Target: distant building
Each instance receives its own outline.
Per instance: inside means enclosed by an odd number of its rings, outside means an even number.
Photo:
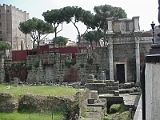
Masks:
[[[53,39],[48,38],[44,38],[44,39],[40,41],[40,44],[41,46],[46,45],[50,45],[48,44],[53,45]],[[65,46],[67,47],[70,47],[75,46],[73,47],[77,46],[76,42],[69,40],[68,40]],[[64,48],[64,45],[62,45],[63,46]],[[56,46],[58,46],[57,44]]]
[[[40,41],[40,45],[53,44],[53,40],[49,38],[45,37],[47,38],[44,38],[44,39]]]
[[[68,40],[66,45],[67,47],[70,46],[77,46],[76,42],[69,40]]]
[[[29,34],[26,35],[21,32],[18,28],[19,27],[19,23],[25,21],[29,19],[29,13],[28,13],[17,8],[15,6],[3,4],[4,5],[0,5],[0,41],[5,41],[11,44],[11,50],[22,50],[31,49],[32,47],[32,43],[31,38]]]

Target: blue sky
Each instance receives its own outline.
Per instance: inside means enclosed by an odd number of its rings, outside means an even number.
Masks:
[[[0,0],[0,5],[5,4],[14,6],[24,11],[26,11],[30,14],[30,18],[35,17],[42,19],[43,19],[42,13],[48,10],[62,8],[66,6],[77,6],[81,7],[86,10],[90,10],[92,13],[93,11],[94,6],[97,6],[106,4],[111,5],[116,7],[120,7],[125,10],[126,13],[128,18],[132,18],[134,16],[140,16],[139,21],[141,30],[148,30],[151,28],[150,25],[153,20],[156,24],[157,25],[159,25],[157,17],[158,13],[158,0]],[[64,30],[57,35],[61,36],[60,35],[71,39],[72,40],[76,40],[77,31],[76,30],[73,26],[72,24],[64,24],[63,29]],[[84,28],[83,24],[79,24],[80,30],[82,34],[85,30],[85,26]]]

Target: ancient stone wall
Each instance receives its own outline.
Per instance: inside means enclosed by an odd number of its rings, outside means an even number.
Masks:
[[[87,54],[79,53],[81,54],[76,54],[76,58],[74,61],[71,57],[71,54],[60,54],[56,53],[58,54],[47,54],[31,55],[27,56],[27,61],[26,65],[29,66],[31,66],[32,69],[28,70],[28,76],[26,82],[30,83],[39,82],[43,83],[48,82],[53,82],[51,83],[60,82],[75,82],[80,81],[85,82],[87,78],[88,74],[93,73],[91,74],[97,75],[99,71],[100,65],[99,67],[99,60],[96,59],[89,59],[87,58]],[[105,59],[104,61],[105,58],[101,59],[100,58],[101,62],[100,63],[104,63]],[[101,65],[105,70],[104,66],[106,65],[102,64]],[[91,60],[91,62],[88,61]],[[74,62],[75,60],[75,64]]]
[[[151,44],[149,43],[144,43],[142,44],[141,42],[140,47],[140,60],[141,64],[144,64],[144,60],[146,55],[149,55],[149,52],[151,48]]]
[[[0,93],[0,112],[12,112],[18,108],[18,99],[15,99],[15,96],[11,94],[7,93]]]
[[[31,55],[27,56],[27,66],[31,66],[32,69],[27,71],[29,72],[28,73],[27,82],[41,82],[43,83],[48,82],[52,82],[52,83],[57,81],[57,80],[61,82],[63,79],[66,69],[65,62],[67,61],[71,61],[71,54],[61,54],[46,53],[42,54],[36,55]]]
[[[88,90],[84,90],[86,91],[79,93],[81,92],[76,93],[75,96],[71,97],[60,97],[56,96],[38,95],[33,95],[31,94],[23,95],[18,98],[11,94],[7,93],[0,93],[0,112],[14,112],[12,111],[17,110],[20,112],[30,111],[31,112],[39,112],[55,110],[59,110],[62,112],[66,112],[66,119],[68,119],[77,120],[73,118],[78,115],[79,116],[81,112],[81,108],[82,106],[87,104],[87,100],[90,96],[90,91]]]
[[[106,47],[97,47],[94,51],[94,57],[93,57],[95,64],[97,64],[99,68],[99,70],[95,72],[97,72],[98,80],[99,78],[99,74],[100,76],[101,71],[104,71],[106,75],[106,79],[110,79],[109,76],[109,50],[108,49],[110,48]],[[89,73],[92,74],[96,74],[94,73]]]

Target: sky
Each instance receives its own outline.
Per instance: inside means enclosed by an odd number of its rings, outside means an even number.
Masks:
[[[131,19],[131,18],[135,16],[139,16],[140,31],[141,30],[150,30],[151,28],[150,24],[151,24],[153,20],[155,24],[158,25],[159,25],[157,15],[158,17],[158,0],[0,0],[0,4],[2,5],[5,4],[15,6],[15,7],[27,12],[28,13],[29,13],[30,18],[35,17],[40,19],[44,19],[42,15],[42,13],[47,11],[48,10],[57,9],[62,8],[66,6],[75,6],[82,7],[83,9],[91,11],[93,14],[94,12],[93,10],[94,6],[104,5],[107,4],[116,7],[120,7],[125,10],[125,11],[127,14],[127,18]],[[63,32],[62,30],[59,34],[58,32],[58,36],[62,36],[68,38],[73,41],[76,41],[77,36],[77,32],[75,27],[71,24],[65,24],[64,22],[63,27]],[[85,26],[81,23],[78,24],[81,34],[84,33],[85,29]],[[51,38],[55,36],[53,35],[48,36]]]

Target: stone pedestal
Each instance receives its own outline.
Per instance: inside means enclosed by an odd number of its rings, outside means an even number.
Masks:
[[[93,83],[95,79],[93,74],[89,74],[88,76],[87,83]]]
[[[13,86],[16,87],[18,87],[18,81],[19,81],[17,77],[14,77],[14,82]]]
[[[98,98],[98,91],[94,90],[91,90],[91,98],[96,99],[94,100],[98,100],[99,96]]]
[[[101,71],[100,78],[100,80],[106,80],[106,75],[104,71]]]

